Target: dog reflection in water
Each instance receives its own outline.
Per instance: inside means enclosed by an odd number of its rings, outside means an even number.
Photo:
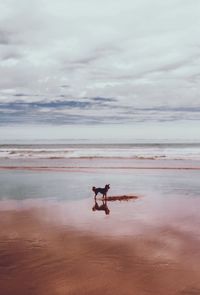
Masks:
[[[102,203],[100,206],[98,203],[96,199],[97,198],[94,198],[95,202],[95,204],[92,208],[93,211],[104,211],[106,215],[109,215],[110,211],[107,205],[107,200],[103,199],[102,202]]]

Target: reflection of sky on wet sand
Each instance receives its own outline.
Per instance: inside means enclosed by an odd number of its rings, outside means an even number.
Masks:
[[[32,208],[39,219],[47,221],[64,227],[69,225],[85,232],[91,232],[111,236],[142,234],[146,231],[165,225],[172,225],[185,230],[198,233],[199,228],[200,215],[198,211],[200,200],[199,196],[200,186],[199,180],[200,174],[200,170],[146,169],[139,170],[137,169],[101,169],[69,171],[65,172],[61,171],[31,171],[27,169],[16,170],[0,170],[0,195],[1,203],[0,210],[12,209],[19,210]],[[107,196],[125,195],[137,195],[139,198],[135,200],[108,202],[107,204],[110,211],[108,216],[104,211],[93,211],[94,201],[93,197],[92,186],[102,186],[109,182],[111,187]],[[164,165],[179,165],[177,161],[172,162],[168,161]],[[91,167],[93,161],[88,160],[83,163]],[[121,161],[121,165],[127,166],[127,161]],[[142,161],[142,165],[149,165],[148,161]],[[111,165],[103,160],[103,164]],[[118,162],[112,161],[118,166]],[[95,163],[99,165],[98,159]],[[162,165],[163,161],[158,164]]]
[[[22,171],[7,171],[1,179],[0,223],[0,244],[1,262],[5,267],[0,273],[2,279],[1,290],[6,294],[12,294],[28,295],[33,285],[37,294],[45,295],[50,293],[65,295],[71,287],[71,294],[81,294],[82,290],[87,294],[148,294],[160,294],[164,295],[175,294],[191,294],[191,290],[200,290],[199,275],[200,255],[200,224],[199,171],[183,170],[132,170],[128,171],[118,170],[95,171],[66,173],[53,171],[43,172],[38,172]],[[91,186],[105,184],[109,178],[111,186],[108,196],[128,194],[138,195],[138,199],[126,201],[108,201],[107,205],[111,213],[107,216],[104,211],[93,211],[94,201]]]
[[[178,228],[182,228],[189,231],[195,231],[196,234],[200,232],[198,229],[200,224],[200,215],[198,210],[200,203],[200,199],[192,200],[187,199],[180,201],[179,199],[171,200],[165,200],[160,202],[155,198],[149,199],[145,199],[141,197],[141,199],[130,201],[124,201],[108,202],[108,206],[110,213],[107,217],[104,212],[93,212],[92,209],[93,204],[92,200],[83,200],[64,205],[58,205],[58,210],[57,215],[55,208],[53,213],[55,222],[59,222],[64,225],[70,224],[75,227],[82,230],[104,235],[105,234],[113,236],[117,235],[122,236],[126,235],[130,236],[136,234],[143,234],[147,229],[147,231],[164,226],[172,224]],[[52,215],[51,210],[47,213]]]
[[[116,201],[112,202],[108,201],[107,205],[110,211],[110,215],[106,215],[104,211],[93,211],[92,209],[95,204],[93,198],[88,198],[83,200],[73,201],[61,201],[27,200],[17,201],[7,200],[1,201],[1,211],[17,209],[17,211],[24,210],[32,210],[39,221],[46,222],[55,226],[68,228],[68,226],[86,233],[91,233],[99,235],[114,236],[128,236],[141,235],[158,230],[164,226],[172,226],[179,230],[193,233],[197,236],[200,236],[200,216],[199,211],[200,199],[196,198],[182,198],[172,197],[159,199],[155,196],[149,196],[140,196],[138,199],[126,201]],[[100,199],[97,203],[101,204]]]
[[[188,295],[192,289],[200,290],[199,275],[199,248],[200,242],[197,235],[183,229],[171,219],[171,224],[154,222],[152,220],[157,221],[157,213],[152,218],[153,208],[147,214],[147,207],[152,202],[143,203],[142,199],[132,203],[124,202],[119,203],[111,202],[112,214],[93,214],[91,207],[93,203],[91,199],[74,202],[50,202],[46,205],[40,201],[35,202],[21,201],[21,206],[20,210],[12,210],[15,204],[7,204],[11,201],[4,201],[4,207],[10,210],[0,212],[1,227],[0,232],[0,242],[1,263],[4,267],[0,269],[1,291],[5,294],[18,294],[22,295],[33,294],[55,294],[66,295],[70,289],[72,294],[82,294],[82,290],[87,294],[114,294],[148,294],[160,294],[164,295],[179,294],[183,289]]]
[[[4,224],[9,223],[15,230],[9,233],[14,239],[20,237],[20,233],[23,228],[35,226],[35,221],[42,230],[46,228],[49,236],[53,230],[58,233],[62,231],[64,235],[68,236],[70,232],[79,236],[91,239],[101,238],[105,243],[113,240],[122,243],[131,259],[131,248],[134,247],[137,256],[142,258],[146,257],[150,264],[167,264],[169,268],[175,264],[184,264],[196,271],[199,267],[200,224],[200,215],[199,213],[200,199],[183,198],[180,203],[180,199],[175,197],[160,201],[157,197],[151,196],[141,196],[135,200],[107,202],[110,214],[106,215],[104,211],[93,212],[92,208],[95,202],[91,197],[83,200],[63,202],[38,200],[6,201],[1,201],[1,210],[0,215],[5,213]],[[34,239],[43,241],[46,237],[38,235]],[[102,257],[109,261],[113,255]],[[19,217],[13,219],[14,214]]]

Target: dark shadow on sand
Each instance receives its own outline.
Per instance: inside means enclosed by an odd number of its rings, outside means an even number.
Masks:
[[[123,195],[119,196],[114,196],[106,197],[105,200],[108,201],[125,201],[134,200],[138,199],[138,196]]]

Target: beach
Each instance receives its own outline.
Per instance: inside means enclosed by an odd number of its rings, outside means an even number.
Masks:
[[[1,210],[0,217],[1,226],[0,235],[0,281],[2,294],[102,294],[102,291],[106,294],[199,294],[200,286],[199,280],[200,270],[200,258],[199,221],[195,215],[189,217],[186,213],[189,202],[181,206],[182,211],[179,217],[170,219],[166,216],[162,217],[158,214],[147,218],[142,204],[136,205],[136,200],[131,204],[127,202],[110,206],[111,212],[109,217],[102,212],[91,212],[91,199],[77,204],[51,204],[45,205],[39,202],[33,203],[24,202],[20,205],[4,203],[5,210]],[[193,206],[193,214],[198,211]],[[87,208],[88,212],[80,212]],[[133,207],[135,203],[136,209],[132,211]],[[136,215],[132,217],[130,212]],[[195,205],[199,205],[199,201]],[[185,214],[187,218],[183,218]]]
[[[200,201],[199,195],[200,187],[199,179],[200,175],[199,162],[189,159],[142,160],[114,158],[43,159],[11,159],[1,158],[0,165],[0,277],[1,294],[5,295],[46,294],[54,295],[77,294],[159,294],[163,295],[188,294],[200,294],[200,215],[199,211]],[[113,197],[106,202],[110,212],[106,215],[104,211],[93,211],[94,201],[93,197],[92,186],[104,186],[108,182],[112,188],[108,191],[108,196]],[[135,198],[119,201],[118,196],[135,196]],[[98,205],[102,204],[101,196],[97,196]]]

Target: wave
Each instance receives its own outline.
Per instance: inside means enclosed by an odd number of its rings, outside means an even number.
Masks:
[[[72,147],[64,147],[54,148],[46,147],[40,148],[30,147],[26,148],[22,147],[0,147],[0,158],[9,159],[59,159],[78,158],[82,159],[105,158],[128,158],[140,160],[149,160],[168,159],[179,160],[183,159],[200,160],[200,146],[193,145],[173,146],[152,145],[142,146],[134,145],[126,146],[106,146],[108,145],[99,147],[93,146],[82,147],[84,146]]]

